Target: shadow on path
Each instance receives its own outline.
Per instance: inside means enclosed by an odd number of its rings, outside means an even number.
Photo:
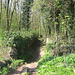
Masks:
[[[39,39],[36,44],[32,47],[31,52],[32,50],[33,57],[28,59],[28,60],[27,64],[25,64],[20,67],[16,70],[14,70],[8,75],[22,75],[22,73],[24,73],[29,72],[30,74],[31,75],[37,75],[36,69],[38,65],[38,61],[39,61],[42,56],[43,58],[44,52],[42,50],[42,43]],[[24,70],[23,72],[23,68],[25,68]]]
[[[29,57],[29,60],[28,58],[27,63],[31,63],[36,61],[40,54],[40,49],[42,45],[42,43],[39,39],[36,43],[36,45],[35,43],[33,47],[32,45],[31,51],[32,57]]]
[[[15,70],[10,68],[10,69],[12,72],[7,75],[20,75],[21,71]]]

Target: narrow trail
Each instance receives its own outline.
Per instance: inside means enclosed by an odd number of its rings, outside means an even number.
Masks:
[[[38,61],[39,61],[41,57],[43,57],[45,53],[44,52],[43,50],[42,52],[42,44],[41,42],[40,47],[37,47],[37,49],[39,52],[39,54],[36,60],[32,63],[28,63],[23,65],[18,68],[16,69],[18,70],[14,70],[11,74],[8,75],[25,75],[26,72],[29,72],[29,75],[37,75],[38,73],[37,74],[36,69],[38,65]],[[33,57],[32,60],[34,59]]]

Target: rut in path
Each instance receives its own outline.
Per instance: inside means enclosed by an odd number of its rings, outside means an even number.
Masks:
[[[25,64],[21,66],[16,70],[15,70],[10,74],[8,75],[25,75],[26,71],[27,72],[31,73],[28,75],[37,75],[36,69],[38,65],[38,61],[39,61],[42,56],[43,58],[44,52],[42,50],[42,43],[40,43],[40,46],[36,48],[39,53],[39,54],[36,60],[32,63]],[[32,60],[34,59],[33,57]],[[24,69],[23,70],[23,68],[24,68]]]

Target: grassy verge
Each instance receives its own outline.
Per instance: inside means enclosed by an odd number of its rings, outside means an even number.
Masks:
[[[70,54],[66,56],[67,55],[59,56],[60,57],[52,56],[50,55],[50,51],[48,50],[47,52],[47,47],[42,48],[44,49],[45,53],[45,55],[43,56],[44,57],[39,60],[37,69],[38,75],[75,75],[75,54]]]

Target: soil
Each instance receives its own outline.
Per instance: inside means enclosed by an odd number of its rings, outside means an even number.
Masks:
[[[40,47],[37,47],[37,49],[39,53],[39,54],[36,60],[32,63],[26,63],[23,65],[17,68],[17,70],[15,70],[10,74],[8,75],[25,75],[26,72],[29,72],[29,75],[37,75],[38,73],[37,74],[36,69],[38,65],[38,61],[39,61],[41,57],[43,57],[45,53],[44,52],[43,50],[42,52],[42,44],[41,42]],[[34,60],[34,58],[31,59]]]

